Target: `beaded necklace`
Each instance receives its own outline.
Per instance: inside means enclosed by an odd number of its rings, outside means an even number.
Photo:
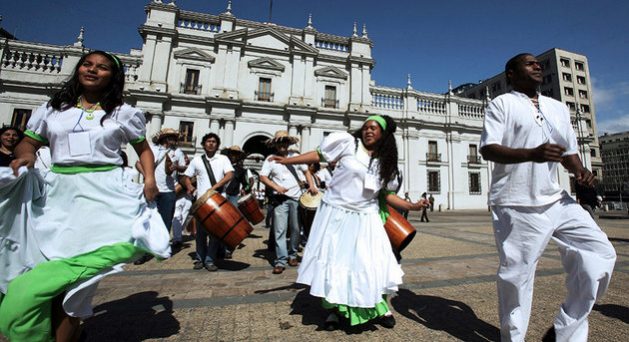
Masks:
[[[80,109],[82,109],[83,112],[87,113],[86,117],[86,120],[90,120],[94,119],[94,115],[93,112],[100,106],[100,102],[93,104],[88,108],[86,108],[83,104],[84,99],[82,95],[78,98],[77,102],[76,107]]]

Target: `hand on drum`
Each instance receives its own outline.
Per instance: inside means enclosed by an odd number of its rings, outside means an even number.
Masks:
[[[313,187],[309,187],[307,191],[311,194],[314,195],[318,194],[319,191],[318,190],[314,185]]]
[[[197,189],[193,186],[191,186],[187,188],[186,193],[189,195],[193,195],[196,190]]]

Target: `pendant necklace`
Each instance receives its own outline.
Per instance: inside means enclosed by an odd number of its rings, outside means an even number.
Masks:
[[[100,102],[93,104],[88,108],[86,108],[83,104],[84,100],[82,96],[80,96],[77,102],[77,107],[82,109],[83,111],[87,113],[86,117],[86,120],[90,120],[94,119],[94,112],[100,104]]]

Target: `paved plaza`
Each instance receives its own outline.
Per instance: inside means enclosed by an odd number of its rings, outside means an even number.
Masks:
[[[297,268],[288,268],[282,275],[273,275],[271,266],[265,258],[268,230],[260,223],[230,261],[224,262],[217,273],[191,269],[195,241],[188,241],[185,248],[168,260],[159,262],[154,259],[141,266],[128,265],[124,273],[106,278],[101,284],[94,300],[95,316],[86,320],[84,325],[89,341],[133,341],[156,340],[191,341],[495,341],[499,338],[495,275],[498,260],[493,238],[489,213],[485,211],[430,212],[430,223],[420,223],[418,213],[409,217],[419,233],[403,254],[404,283],[397,296],[391,300],[397,321],[394,329],[368,324],[359,329],[344,328],[333,332],[323,330],[324,313],[319,301],[308,294],[308,289],[294,284]],[[609,291],[595,307],[590,317],[590,341],[625,341],[629,332],[629,219],[598,218],[598,222],[610,238],[618,253],[618,259]],[[549,327],[564,295],[564,277],[557,250],[552,241],[538,266],[532,315],[527,341],[539,341]]]

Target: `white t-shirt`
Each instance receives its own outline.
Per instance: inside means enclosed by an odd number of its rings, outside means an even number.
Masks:
[[[299,198],[303,192],[299,184],[293,175],[286,166],[267,159],[274,155],[270,155],[264,162],[259,176],[265,176],[269,178],[278,185],[288,190],[284,195],[295,200],[299,200]],[[293,166],[300,181],[306,181],[304,173],[308,168],[305,164],[292,165]],[[287,156],[290,157],[299,155],[295,153],[289,152]]]
[[[202,159],[202,155],[193,158],[184,173],[185,176],[192,177],[196,176],[197,180],[197,196],[199,197],[206,193],[212,186],[204,163]],[[226,173],[235,171],[228,157],[219,153],[215,153],[213,157],[208,159],[215,179],[218,184],[225,176]]]
[[[566,148],[564,156],[578,153],[578,147],[575,133],[571,124],[569,111],[564,104],[549,97],[539,96],[539,112],[527,95],[513,91],[510,93],[504,94],[491,101],[486,110],[483,130],[480,143],[481,148],[488,145],[496,144],[515,149],[522,148],[534,148],[546,142],[561,145]],[[558,183],[557,174],[558,163],[554,162],[537,163],[533,162],[509,164],[494,163],[489,200],[489,205],[512,206],[542,206],[560,200],[562,191]]]
[[[101,118],[107,113],[103,110],[97,110],[90,114],[74,106],[63,111],[58,111],[44,104],[33,113],[28,123],[26,135],[43,143],[49,142],[50,146],[52,164],[68,166],[91,165],[122,165],[122,159],[120,155],[121,146],[130,142],[141,141],[145,135],[145,118],[141,111],[129,105],[124,104],[114,110],[111,116],[101,124]]]
[[[178,171],[173,171],[170,176],[166,172],[166,158],[164,157],[167,153],[173,163],[181,166],[185,164],[185,157],[183,152],[178,148],[173,147],[171,148],[167,148],[161,145],[152,145],[151,147],[156,163],[159,162],[155,167],[155,176],[156,184],[160,192],[170,192],[174,191],[177,180]]]
[[[329,135],[324,139],[317,150],[327,162],[338,161],[331,180],[327,184],[327,189],[322,200],[332,205],[346,208],[357,211],[371,211],[375,212],[379,211],[378,196],[383,186],[379,173],[379,162],[377,158],[372,160],[370,165],[370,158],[360,139],[356,139],[351,134],[343,132],[337,132]],[[395,192],[398,187],[398,182],[396,177],[386,185],[385,190]],[[373,186],[367,184],[369,177],[376,177]]]

